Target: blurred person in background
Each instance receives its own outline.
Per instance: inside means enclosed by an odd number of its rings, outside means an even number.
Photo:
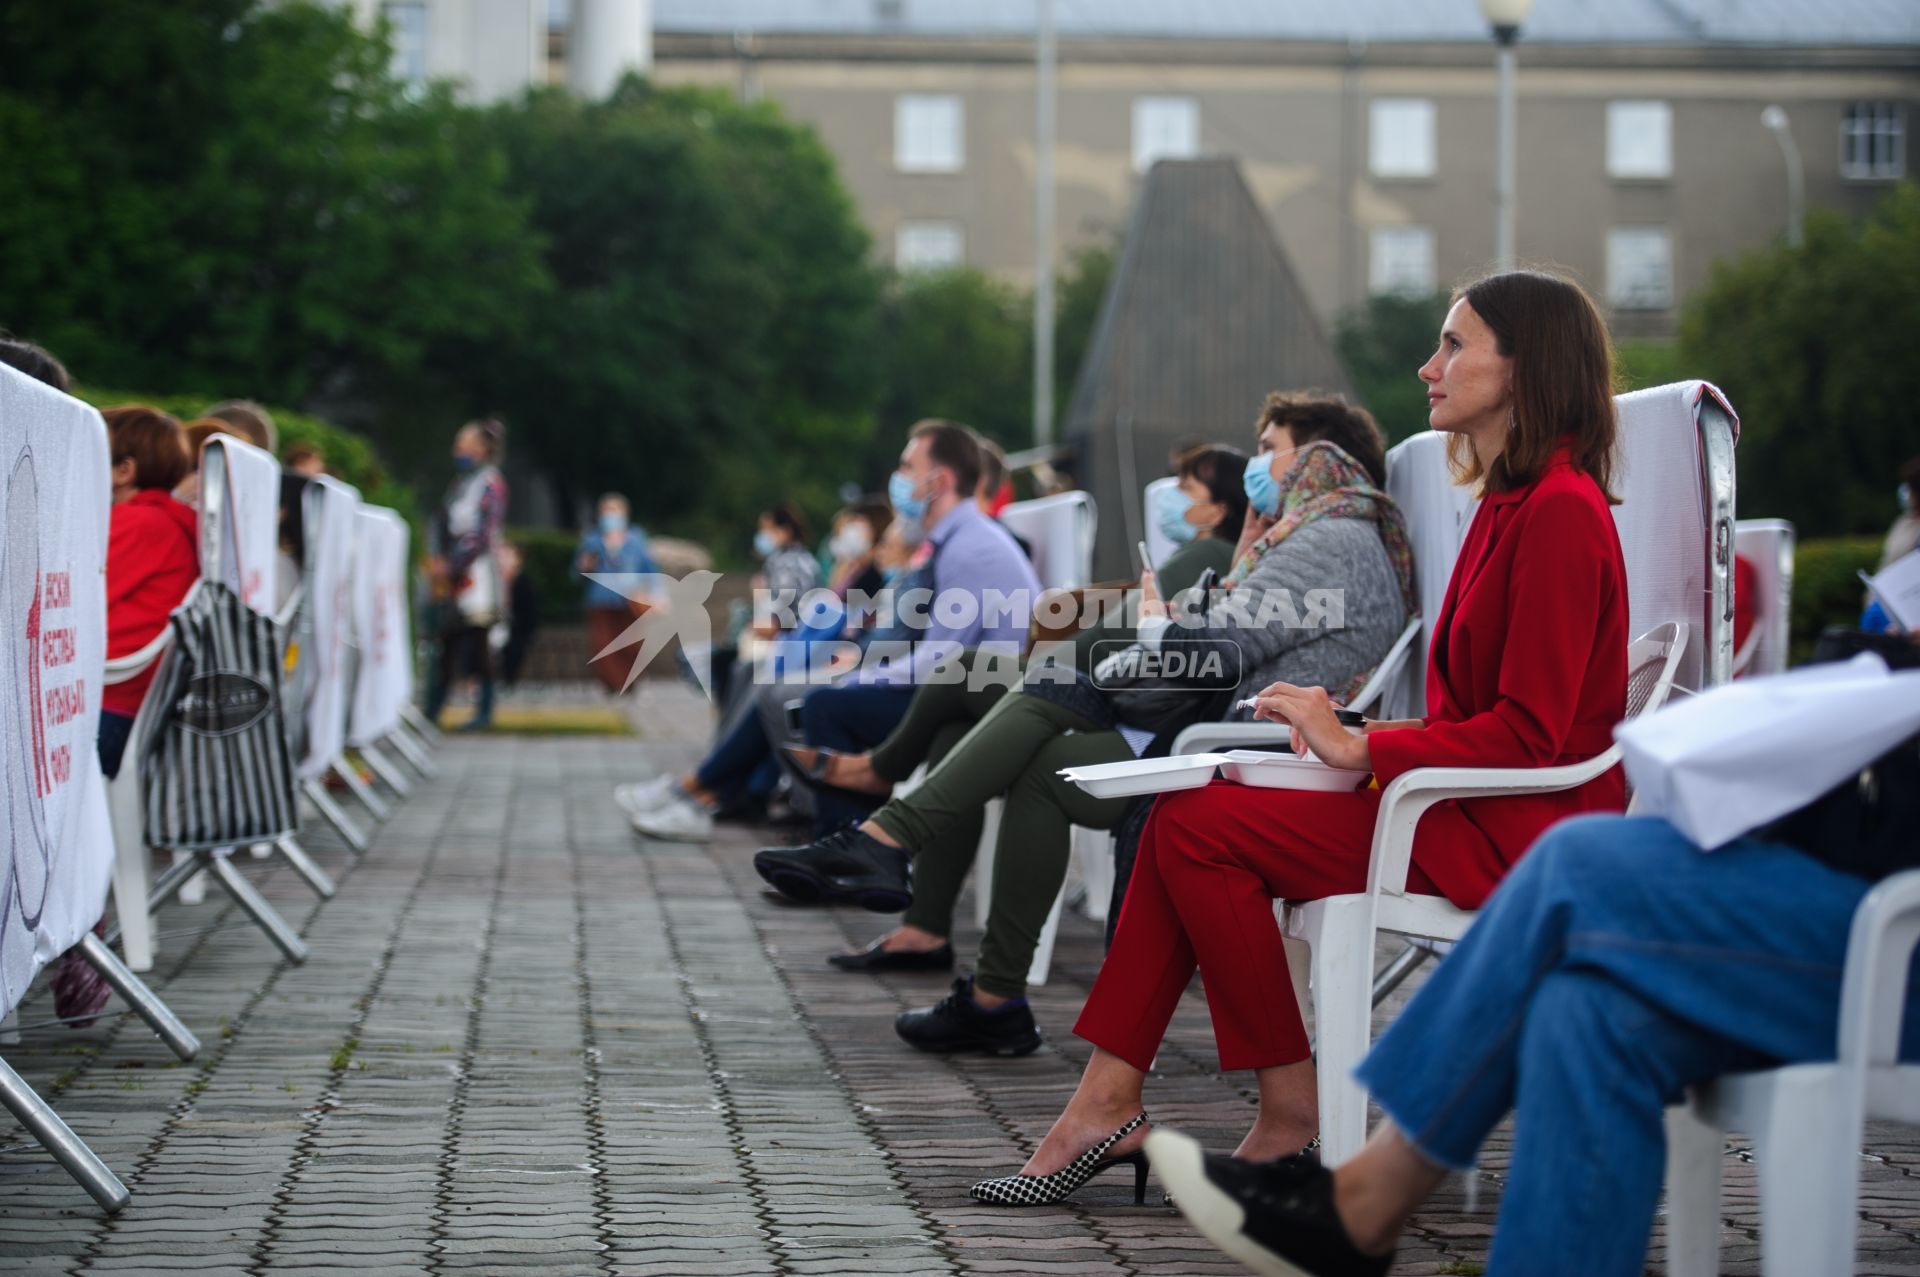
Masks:
[[[1877,571],[1882,570],[1920,546],[1920,456],[1907,461],[1900,471],[1900,481],[1896,491],[1900,512],[1890,528],[1885,540]]]
[[[648,552],[646,534],[630,524],[630,504],[624,495],[610,491],[598,498],[596,526],[583,536],[575,555],[572,575],[584,581],[584,606],[593,671],[609,693],[618,694],[624,687],[640,648],[636,643],[607,653],[607,649],[646,608],[619,590],[589,578],[594,574],[624,575],[657,573],[659,569]]]
[[[528,653],[540,624],[540,597],[531,574],[525,571],[524,552],[519,544],[509,540],[502,543],[500,551],[501,572],[507,586],[508,616],[504,623],[496,625],[495,630],[501,640],[499,647],[499,668],[501,679],[508,688],[516,687]]]
[[[509,491],[498,466],[505,439],[505,427],[498,419],[486,418],[467,423],[456,433],[451,451],[455,475],[429,528],[429,574],[436,596],[443,601],[439,662],[429,682],[426,715],[437,723],[454,679],[469,674],[477,680],[475,712],[461,730],[483,730],[491,725],[494,688],[488,629],[505,615],[505,585],[500,576],[498,558]]]
[[[200,471],[203,445],[213,435],[222,433],[233,434],[232,427],[218,418],[202,417],[184,425],[183,429],[190,471],[173,490],[174,499],[190,505],[197,505],[200,487]]]
[[[271,415],[265,407],[251,400],[235,399],[220,402],[207,409],[203,417],[223,421],[225,431],[274,455],[278,456],[278,435],[276,426]]]
[[[326,464],[323,452],[312,444],[291,444],[283,458],[283,469],[306,478],[316,478],[326,473]]]
[[[883,587],[884,581],[875,557],[877,547],[893,520],[891,508],[882,501],[862,501],[846,507],[835,516],[829,547],[831,565],[828,576],[828,587],[843,600],[853,593],[872,595]],[[847,624],[858,629],[862,618],[849,615]]]

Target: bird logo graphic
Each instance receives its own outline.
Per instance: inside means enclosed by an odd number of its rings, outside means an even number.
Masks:
[[[639,648],[621,691],[628,690],[652,660],[677,637],[689,657],[707,650],[711,644],[711,622],[705,605],[720,574],[705,570],[695,570],[678,579],[662,573],[586,573],[586,577],[647,608],[625,630],[590,659],[596,661],[620,649],[639,644]],[[688,661],[703,692],[711,699],[710,672],[705,662],[695,659]]]

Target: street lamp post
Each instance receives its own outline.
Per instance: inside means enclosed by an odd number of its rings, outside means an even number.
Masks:
[[[1787,242],[1792,247],[1797,248],[1803,245],[1803,226],[1805,211],[1804,175],[1801,157],[1791,131],[1789,120],[1785,111],[1779,105],[1769,105],[1762,112],[1761,121],[1780,146],[1786,166],[1788,189],[1788,211]]]
[[[1496,176],[1496,265],[1501,272],[1513,269],[1516,262],[1515,216],[1516,156],[1515,81],[1516,39],[1531,7],[1531,0],[1478,0],[1481,13],[1491,27],[1497,46],[1497,82],[1498,108]]]
[[[1033,416],[1035,445],[1046,446],[1054,441],[1054,267],[1053,263],[1055,102],[1057,53],[1053,0],[1038,0],[1036,43],[1035,186],[1035,220],[1033,318]]]

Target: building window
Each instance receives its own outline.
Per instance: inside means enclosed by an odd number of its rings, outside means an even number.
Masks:
[[[900,223],[895,236],[895,266],[902,272],[948,269],[962,266],[965,260],[964,233],[957,223],[941,221],[912,221]]]
[[[1435,175],[1435,114],[1433,101],[1425,99],[1376,99],[1370,105],[1370,171],[1379,178],[1427,178]]]
[[[1607,106],[1606,168],[1609,177],[1624,179],[1664,179],[1672,176],[1671,109],[1664,101],[1612,101]]]
[[[964,165],[964,126],[961,99],[950,95],[903,95],[896,100],[895,123],[895,166],[903,172],[959,172]]]
[[[427,6],[424,0],[415,2],[388,2],[383,5],[383,15],[391,26],[392,56],[390,69],[395,78],[410,83],[423,83],[427,77]]]
[[[1136,172],[1144,172],[1158,160],[1191,158],[1199,153],[1199,114],[1197,101],[1186,97],[1151,96],[1134,99],[1132,110],[1132,141],[1133,163]]]
[[[1673,299],[1673,281],[1671,237],[1667,229],[1659,227],[1612,228],[1607,236],[1606,267],[1608,301],[1617,309],[1640,310],[1663,310],[1671,307]]]
[[[1854,102],[1846,107],[1843,116],[1841,140],[1841,176],[1851,179],[1898,179],[1904,176],[1904,108],[1899,104],[1884,102]]]
[[[1371,293],[1415,297],[1429,297],[1435,290],[1435,243],[1433,231],[1424,227],[1389,227],[1372,231],[1370,258],[1370,289]]]

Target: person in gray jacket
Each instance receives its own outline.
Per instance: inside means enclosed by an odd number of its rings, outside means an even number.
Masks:
[[[1124,706],[1083,681],[1057,696],[1042,682],[999,699],[908,796],[885,803],[868,821],[801,848],[762,850],[755,867],[774,887],[796,898],[848,900],[881,911],[906,910],[905,924],[859,953],[834,955],[835,966],[855,970],[949,967],[952,911],[978,845],[985,801],[1004,794],[990,914],[975,976],[956,981],[952,995],[932,1008],[905,1012],[895,1025],[903,1039],[925,1050],[1024,1054],[1040,1043],[1024,994],[1033,952],[1067,867],[1071,824],[1110,830],[1126,812],[1128,799],[1097,799],[1058,778],[1058,770],[1137,757],[1158,733],[1125,722]],[[1237,699],[1279,681],[1323,687],[1339,699],[1357,689],[1386,655],[1413,608],[1411,559],[1400,511],[1384,493],[1384,440],[1370,415],[1338,395],[1270,395],[1256,427],[1260,452],[1248,462],[1243,482],[1252,505],[1227,592],[1202,620],[1184,599],[1171,618],[1145,575],[1142,640],[1150,648],[1180,642],[1231,646],[1239,655]]]

